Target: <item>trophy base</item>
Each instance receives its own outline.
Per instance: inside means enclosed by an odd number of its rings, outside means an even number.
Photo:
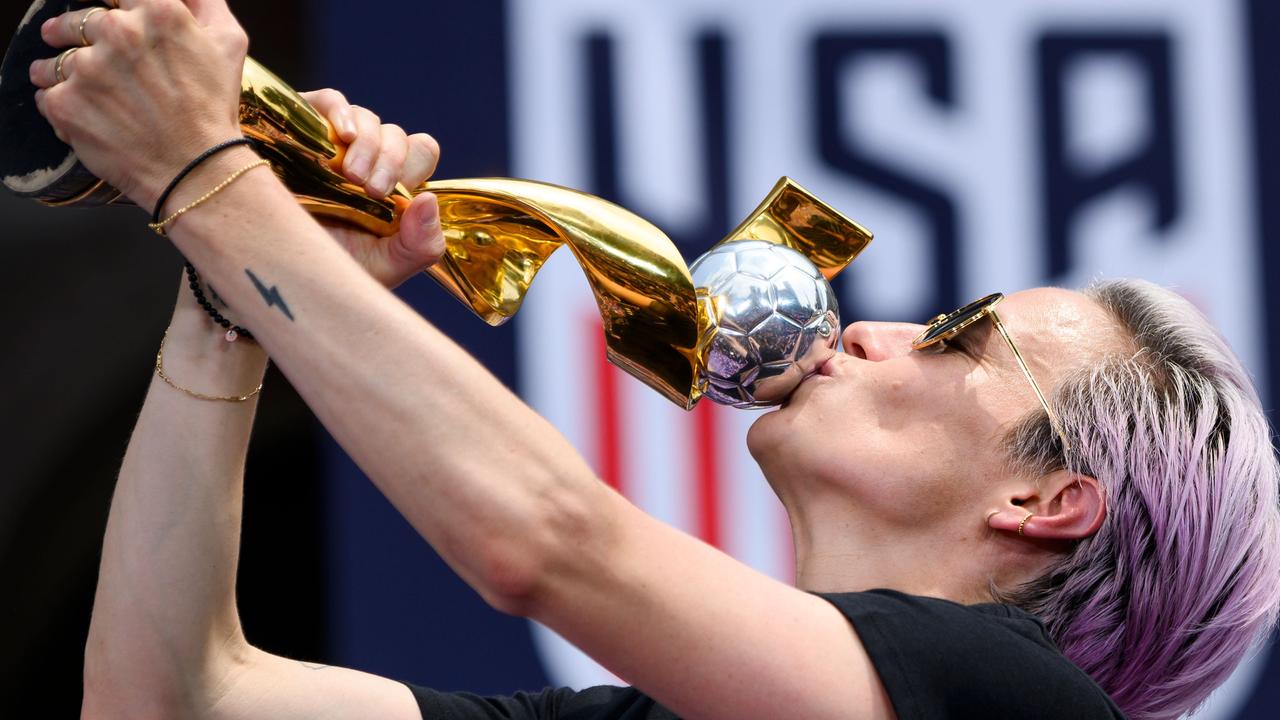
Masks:
[[[76,0],[37,0],[30,8],[12,39],[0,68],[0,138],[5,139],[0,149],[0,180],[8,190],[21,197],[32,198],[51,205],[74,204],[78,206],[104,205],[119,200],[120,193],[99,180],[82,165],[72,149],[58,138],[36,107],[34,96],[36,89],[29,80],[29,66],[35,60],[56,57],[58,51],[44,43],[40,30],[46,20],[70,11],[86,8],[87,4]]]

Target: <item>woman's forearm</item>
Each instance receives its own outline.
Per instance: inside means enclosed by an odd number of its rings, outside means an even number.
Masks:
[[[543,570],[535,565],[552,548],[582,530],[598,494],[607,492],[564,438],[463,351],[375,281],[323,232],[269,172],[259,169],[174,225],[171,237],[227,301],[237,321],[251,329],[330,432],[393,503],[461,575],[489,599],[500,603],[522,594]],[[221,158],[185,191],[194,194],[255,157],[249,151],[236,151]]]
[[[208,696],[244,645],[234,595],[240,526],[244,461],[257,398],[238,403],[195,399],[154,377],[127,450],[112,501],[86,654],[86,708],[134,708],[141,702],[163,714],[190,711],[183,703]],[[262,381],[266,355],[251,343],[226,343],[219,331],[198,308],[183,306],[174,315],[164,353],[165,371],[180,385],[210,395],[244,395]]]

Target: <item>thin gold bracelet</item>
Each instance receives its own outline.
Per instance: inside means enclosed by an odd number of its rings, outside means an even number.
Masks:
[[[203,196],[179,210],[160,222],[156,223],[149,223],[148,227],[161,236],[167,236],[166,228],[181,216],[203,204],[228,187],[245,174],[258,167],[270,165],[268,160],[260,159],[238,170],[225,180]]]
[[[264,388],[262,383],[249,394],[241,396],[214,396],[205,394],[180,386],[165,373],[163,365],[163,352],[168,335],[167,330],[161,342],[156,358],[155,372],[164,382],[173,388],[199,400],[230,402],[239,403],[244,402],[256,396]]]

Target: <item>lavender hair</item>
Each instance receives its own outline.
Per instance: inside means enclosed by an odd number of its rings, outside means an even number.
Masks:
[[[1132,347],[1061,382],[1051,398],[1072,446],[1067,454],[1043,412],[1025,418],[1006,437],[1014,465],[1041,473],[1064,469],[1093,476],[1104,486],[1109,515],[1098,533],[1080,543],[1040,578],[1004,594],[1001,598],[1039,616],[1064,654],[1090,675],[1131,718],[1174,718],[1197,707],[1272,630],[1280,603],[1280,474],[1266,418],[1244,367],[1206,320],[1189,302],[1172,292],[1142,281],[1123,280],[1096,284],[1083,292],[1111,313],[1132,340]]]

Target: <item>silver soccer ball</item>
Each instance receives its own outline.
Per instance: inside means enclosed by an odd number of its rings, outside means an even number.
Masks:
[[[840,325],[837,302],[833,289],[811,261],[798,252],[784,246],[760,240],[742,240],[721,245],[699,258],[690,268],[699,299],[710,325],[704,332],[715,333],[704,351],[702,377],[705,395],[718,403],[740,408],[757,408],[780,404],[809,375],[836,352]]]

